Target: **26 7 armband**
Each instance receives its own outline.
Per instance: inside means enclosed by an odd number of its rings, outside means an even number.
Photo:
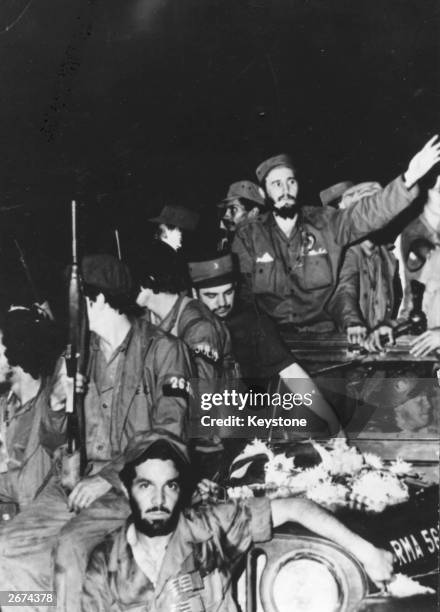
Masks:
[[[171,376],[167,382],[163,386],[163,391],[165,396],[170,396],[188,398],[188,396],[192,396],[193,392],[191,384],[189,381],[182,377],[175,376]]]

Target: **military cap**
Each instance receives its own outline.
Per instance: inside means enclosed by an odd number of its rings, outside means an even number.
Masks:
[[[112,255],[106,254],[86,255],[82,260],[82,272],[83,280],[86,284],[91,285],[111,295],[120,295],[129,293],[132,289],[132,278],[128,267],[121,261]]]
[[[260,184],[263,184],[264,180],[269,172],[274,168],[279,167],[287,167],[296,170],[292,160],[288,155],[284,154],[280,154],[269,158],[260,163],[256,169],[256,175],[258,180]]]
[[[236,281],[236,275],[232,255],[227,254],[218,258],[205,261],[191,262],[188,264],[191,283],[194,287],[203,288],[219,286]]]
[[[337,200],[341,198],[346,190],[353,186],[353,183],[350,181],[343,181],[329,187],[321,191],[319,194],[320,199],[323,206],[331,205],[333,203]]]
[[[174,205],[165,205],[159,215],[156,217],[148,219],[150,222],[158,224],[174,225],[180,229],[194,231],[199,221],[199,214],[182,206]]]
[[[220,207],[224,207],[234,200],[241,198],[245,198],[253,202],[260,207],[264,207],[265,203],[257,185],[251,181],[243,180],[241,181],[235,182],[230,185],[225,199],[224,199],[217,205]]]
[[[124,460],[125,464],[133,462],[152,446],[155,443],[160,441],[168,443],[169,445],[185,464],[189,464],[190,460],[187,446],[180,437],[162,428],[157,428],[149,431],[136,434],[130,441],[124,454]]]

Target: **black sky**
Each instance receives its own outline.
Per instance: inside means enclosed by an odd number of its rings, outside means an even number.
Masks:
[[[231,181],[253,177],[254,166],[266,155],[290,151],[298,162],[304,201],[315,202],[320,189],[341,179],[387,181],[402,171],[410,157],[439,126],[439,4],[437,0],[123,0],[33,0],[13,28],[4,30],[27,5],[23,0],[2,0],[0,7],[0,83],[0,131],[2,150],[0,207],[24,205],[18,212],[3,212],[3,245],[16,233],[32,252],[43,252],[65,260],[68,237],[68,201],[74,196],[82,203],[83,248],[94,251],[116,223],[126,238],[165,202],[185,204],[208,214]]]

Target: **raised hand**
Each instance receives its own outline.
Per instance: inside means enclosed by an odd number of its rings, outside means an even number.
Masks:
[[[440,145],[439,136],[435,134],[425,145],[411,160],[407,170],[405,173],[404,177],[407,188],[411,187],[431,169],[434,165],[440,161]]]

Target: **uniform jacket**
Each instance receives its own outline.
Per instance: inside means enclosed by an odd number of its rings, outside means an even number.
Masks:
[[[239,259],[241,273],[243,277],[243,297],[249,301],[250,291],[255,294],[259,305],[280,324],[291,323],[301,328],[309,326],[313,328],[324,322],[332,323],[324,308],[334,289],[341,264],[343,248],[382,227],[414,200],[418,191],[416,187],[408,191],[401,178],[397,178],[381,191],[363,198],[357,205],[346,210],[336,210],[332,208],[304,207],[300,209],[296,226],[288,239],[278,226],[272,213],[268,213],[257,219],[244,222],[237,231],[232,247]]]
[[[54,460],[54,451],[66,441],[66,417],[64,409],[55,411],[51,409],[50,401],[54,380],[48,378],[42,382],[38,396],[29,402],[29,409],[32,413],[31,420],[27,419],[24,412],[18,416],[15,425],[16,429],[14,440],[20,440],[20,444],[7,449],[8,454],[7,471],[0,474],[0,500],[2,495],[8,495],[18,504],[21,509],[30,504],[50,473]],[[8,406],[8,397],[3,395],[0,399],[0,424],[4,420]]]
[[[117,488],[119,483],[118,473],[123,464],[122,454],[131,438],[143,431],[149,431],[153,428],[162,428],[186,440],[189,401],[191,390],[191,380],[195,374],[188,350],[185,344],[178,339],[160,330],[145,320],[135,320],[133,324],[133,332],[125,353],[122,374],[119,387],[114,390],[118,397],[111,427],[111,443],[114,460],[98,472]],[[91,351],[91,362],[94,358],[94,351]]]
[[[194,382],[195,398],[191,405],[190,418],[191,435],[198,438],[207,436],[207,439],[221,434],[220,428],[210,427],[208,432],[200,424],[202,413],[198,397],[205,393],[211,394],[225,390],[233,383],[234,376],[238,375],[235,362],[232,355],[230,334],[226,325],[199,300],[181,295],[168,315],[160,324],[160,328],[176,336],[185,342],[189,349],[197,370],[197,378]],[[218,407],[216,411],[216,417],[227,416],[231,409]]]
[[[395,314],[395,287],[397,268],[397,260],[386,245],[376,246],[375,253],[370,256],[365,253],[360,244],[349,247],[346,251],[338,283],[334,294],[328,303],[327,310],[337,324],[339,331],[345,331],[350,325],[362,325],[372,330],[380,323],[389,323]],[[369,272],[368,263],[372,264],[375,273],[373,283]],[[370,257],[370,261],[366,260]]]
[[[271,525],[270,502],[265,498],[254,498],[245,503],[231,502],[188,510],[182,515],[168,545],[156,585],[151,582],[136,563],[126,537],[126,526],[109,536],[95,549],[90,559],[83,593],[82,608],[85,612],[122,612],[126,610],[133,612],[233,612],[237,609],[231,594],[231,568],[247,551],[253,541],[260,542],[271,538]]]
[[[196,365],[198,378],[209,381],[222,376],[224,369],[229,367],[232,359],[231,352],[231,342],[229,332],[225,324],[217,317],[199,300],[181,296],[177,301],[172,310],[162,322],[159,327],[184,341],[189,348]]]

